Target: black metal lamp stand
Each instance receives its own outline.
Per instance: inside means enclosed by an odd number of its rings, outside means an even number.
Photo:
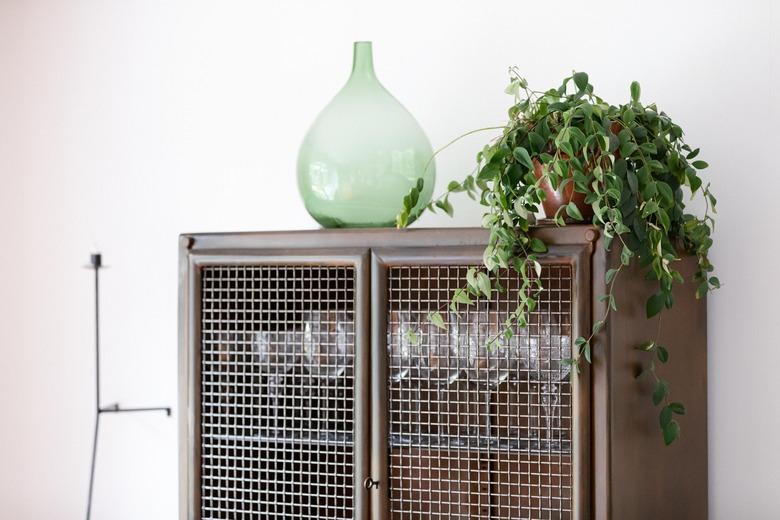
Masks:
[[[95,321],[95,331],[96,395],[96,412],[91,465],[86,519],[90,520],[97,448],[98,437],[101,415],[105,413],[120,413],[139,412],[164,411],[168,417],[171,415],[171,407],[144,407],[122,408],[117,402],[102,408],[100,398],[100,348],[99,325],[99,272],[102,267],[102,258],[100,253],[91,254],[89,268],[94,269]]]

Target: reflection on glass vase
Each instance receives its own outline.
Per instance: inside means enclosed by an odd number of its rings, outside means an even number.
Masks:
[[[355,42],[352,74],[347,83],[316,119],[304,140],[298,156],[298,187],[307,210],[323,227],[368,227],[393,226],[404,198],[421,177],[425,181],[416,209],[422,208],[430,200],[435,180],[435,167],[431,145],[416,120],[385,88],[374,74],[371,42]]]

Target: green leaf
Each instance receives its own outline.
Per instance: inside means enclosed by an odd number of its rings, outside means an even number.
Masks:
[[[575,157],[576,154],[573,147],[572,146],[570,142],[564,141],[565,142],[561,142],[559,146],[561,149],[570,159]]]
[[[543,253],[547,251],[547,247],[545,243],[541,240],[537,238],[531,238],[529,245],[530,249],[534,252]]]
[[[428,314],[428,321],[437,327],[441,329],[446,330],[447,328],[444,323],[443,316],[437,311]]]
[[[491,286],[491,281],[489,277],[486,273],[482,272],[477,272],[477,282],[478,286],[486,298],[491,298],[492,287]]]
[[[592,362],[591,355],[591,348],[589,343],[585,343],[583,351],[583,354],[587,362],[590,363]]]
[[[580,221],[584,219],[579,209],[574,202],[569,202],[566,207],[566,213],[572,218]]]
[[[644,351],[648,351],[652,350],[655,346],[655,342],[653,341],[646,341],[638,346],[637,349],[640,350]]]
[[[668,383],[663,380],[659,380],[656,384],[656,386],[652,396],[653,404],[657,406],[661,403],[668,393]]]
[[[473,303],[467,291],[463,290],[462,288],[458,288],[453,292],[452,302],[455,304],[460,304],[469,305]]]
[[[671,188],[667,183],[660,181],[656,182],[656,187],[661,198],[662,204],[663,206],[668,208],[674,206],[674,196],[673,192]]]
[[[478,290],[478,285],[476,279],[476,269],[472,267],[468,269],[466,276],[468,286],[474,289],[474,290]]]
[[[696,160],[691,163],[691,165],[695,168],[700,170],[708,167],[708,163],[704,161],[700,160]]]
[[[673,418],[673,412],[669,406],[666,406],[661,409],[661,411],[659,415],[659,419],[660,425],[662,429],[666,427]]]
[[[666,211],[660,209],[656,212],[656,216],[662,227],[667,231],[670,229],[671,224],[671,220]]]
[[[635,115],[632,109],[630,108],[626,108],[622,115],[623,121],[628,124],[632,123],[635,119]]]
[[[671,444],[678,439],[680,430],[679,424],[675,420],[671,420],[663,429],[663,434],[664,442],[667,446]]]
[[[538,133],[534,132],[530,132],[528,136],[530,145],[531,145],[531,150],[536,153],[540,153],[544,151],[546,143],[545,139],[541,137]]]
[[[494,179],[499,176],[501,170],[497,165],[488,163],[479,172],[477,176],[477,181],[490,181]]]
[[[396,227],[400,229],[405,228],[408,224],[409,214],[408,216],[408,211],[404,210],[403,210],[397,215],[396,220]]]
[[[638,188],[638,179],[636,174],[633,170],[627,172],[627,179],[630,190],[634,193],[636,193]]]
[[[624,246],[621,251],[621,261],[622,265],[627,266],[630,264],[630,261],[633,256],[633,252],[627,247]]]
[[[605,283],[607,284],[611,284],[615,278],[619,271],[619,269],[610,269],[606,272],[605,279]]]
[[[665,304],[666,299],[666,295],[660,292],[651,296],[647,299],[646,306],[646,317],[650,318],[658,314],[663,308]]]
[[[443,198],[445,199],[435,202],[435,206],[443,210],[448,216],[452,217],[454,214],[454,210],[452,205],[449,201],[447,197]]]
[[[465,188],[459,182],[455,181],[452,181],[448,184],[447,189],[448,191],[455,192],[463,191]]]
[[[525,166],[530,170],[533,170],[533,164],[531,160],[530,156],[527,150],[524,147],[520,146],[513,149],[513,155],[517,161],[521,164]]]
[[[585,90],[588,84],[588,74],[583,72],[578,72],[573,75],[573,79],[575,84],[580,91]]]
[[[659,209],[659,207],[656,201],[651,199],[646,202],[642,210],[642,217],[645,218],[654,213]]]
[[[529,216],[529,211],[525,208],[523,200],[519,198],[514,201],[513,207],[515,212],[519,217],[527,220]]]
[[[678,402],[672,402],[667,406],[676,414],[681,415],[685,415],[686,411],[684,406],[682,403]]]
[[[656,154],[657,152],[657,148],[655,144],[651,143],[644,143],[640,145],[640,148],[644,154]]]
[[[659,360],[661,363],[665,363],[668,361],[669,357],[668,350],[664,347],[660,345],[658,345],[656,349],[657,351],[657,356]]]
[[[634,103],[638,102],[640,98],[641,90],[640,84],[636,81],[632,81],[630,88],[631,98]]]

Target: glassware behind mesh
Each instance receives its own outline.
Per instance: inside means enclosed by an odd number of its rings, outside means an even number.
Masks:
[[[217,355],[217,367],[224,373],[218,376],[222,380],[231,378],[230,374],[240,370],[251,371],[250,366],[253,361],[253,357],[252,332],[239,330],[235,331],[226,331],[214,332],[208,341],[213,343],[212,349],[216,351]],[[220,400],[226,403],[232,403],[236,401],[236,397],[227,393],[220,396]]]
[[[332,311],[310,311],[305,315],[303,325],[303,365],[310,375],[331,383],[345,374],[351,367],[354,356],[354,323],[350,313],[343,311]]]
[[[408,377],[417,362],[420,347],[423,342],[421,328],[417,316],[413,316],[409,311],[399,311],[395,310],[390,312],[389,318],[387,340],[388,360],[389,364],[388,373],[390,381],[396,383]]]
[[[302,332],[297,330],[282,330],[278,331],[262,331],[255,333],[253,347],[261,372],[267,375],[268,380],[277,382],[288,373],[293,371],[297,363],[303,336]]]
[[[255,361],[259,366],[266,387],[266,391],[273,407],[272,413],[276,413],[280,403],[280,397],[284,396],[287,375],[293,371],[298,362],[298,356],[302,339],[302,331],[294,330],[281,330],[277,331],[260,331],[254,334],[251,347],[254,353]]]
[[[420,330],[422,338],[419,348],[413,353],[418,359],[418,370],[423,380],[427,380],[438,387],[447,387],[457,380],[464,368],[458,356],[458,350],[450,329],[453,323],[452,321],[447,328],[441,329],[426,319],[421,322]]]
[[[466,312],[459,317],[455,316],[454,335],[457,339],[457,350],[462,362],[466,369],[468,378],[476,384],[495,387],[508,378],[511,372],[513,377],[517,377],[517,372],[522,362],[519,344],[521,337],[513,335],[508,338],[504,335],[505,326],[500,314],[497,310],[489,311],[486,306],[482,305]]]
[[[459,314],[451,314],[452,334],[461,366],[465,367],[468,384],[465,390],[471,395],[466,401],[467,407],[477,407],[473,412],[469,411],[468,417],[477,416],[480,420],[461,426],[461,435],[466,435],[469,443],[483,443],[490,440],[490,406],[493,394],[500,384],[506,381],[510,376],[515,377],[521,364],[520,352],[518,348],[519,337],[504,337],[503,332],[505,327],[501,312],[486,305],[476,304]]]
[[[548,312],[542,312],[537,316],[538,328],[538,334],[531,337],[532,377],[538,384],[540,403],[544,411],[545,431],[545,436],[548,441],[555,440],[559,431],[560,413],[561,382],[569,376],[570,366],[563,361],[571,357],[571,324],[561,322],[561,316]]]

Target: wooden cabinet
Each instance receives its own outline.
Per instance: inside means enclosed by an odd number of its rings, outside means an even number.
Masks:
[[[468,268],[480,264],[488,232],[478,229],[367,230],[183,235],[181,239],[180,310],[181,519],[411,519],[706,518],[706,308],[689,287],[677,292],[675,309],[663,315],[662,339],[674,361],[663,368],[675,395],[689,406],[680,441],[664,448],[650,400],[651,383],[633,378],[644,355],[631,347],[655,335],[657,321],[644,318],[644,299],[653,289],[637,270],[628,272],[616,287],[621,307],[595,341],[593,364],[572,375],[562,360],[570,356],[573,340],[603,314],[604,275],[614,253],[604,252],[597,230],[586,226],[539,227],[534,232],[550,245],[539,273],[544,289],[527,326],[499,338],[503,322],[524,289],[510,271],[500,272],[492,297],[451,313],[448,304],[454,291],[465,285]],[[442,322],[433,324],[425,317],[438,311]],[[693,262],[685,259],[683,273],[692,274]]]

